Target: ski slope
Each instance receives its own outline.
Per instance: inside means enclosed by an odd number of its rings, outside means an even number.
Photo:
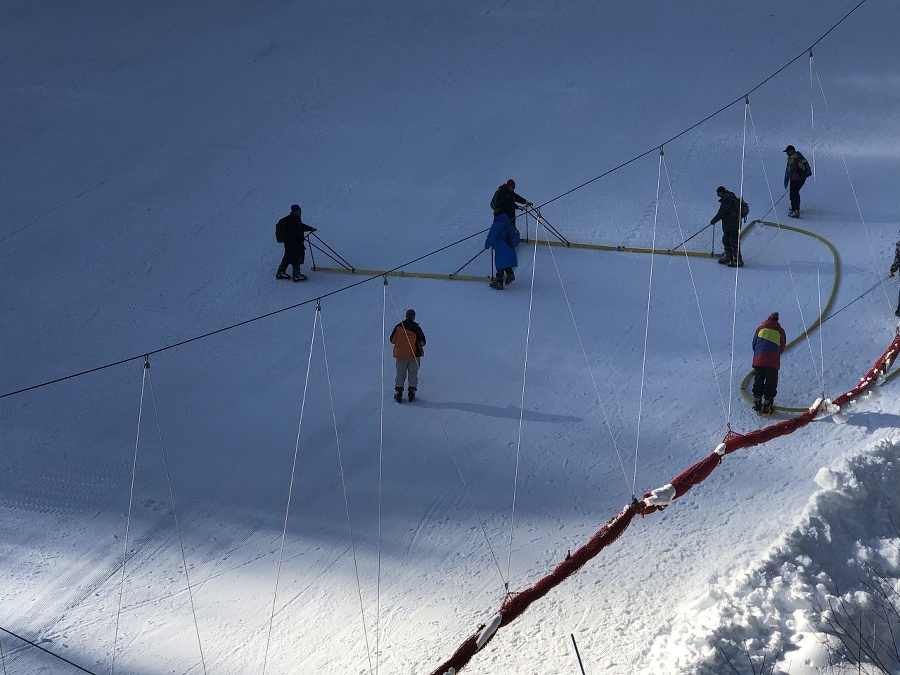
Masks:
[[[660,486],[714,449],[726,432],[763,426],[739,394],[755,327],[774,310],[792,340],[816,319],[838,272],[834,317],[784,356],[777,404],[799,408],[852,388],[895,336],[896,281],[867,293],[888,271],[897,239],[900,71],[894,37],[900,12],[890,1],[867,0],[805,56],[804,51],[856,5],[832,0],[723,7],[699,2],[657,7],[501,2],[278,3],[263,7],[227,0],[214,6],[45,3],[40,9],[0,5],[0,149],[5,160],[0,227],[0,395],[119,361],[118,365],[0,399],[0,629],[5,673],[81,673],[11,632],[94,673],[431,673],[513,593],[542,578],[636,496]],[[812,675],[828,664],[811,608],[857,588],[866,562],[896,574],[895,492],[900,390],[892,381],[847,411],[845,425],[823,420],[789,437],[728,456],[711,478],[659,515],[636,520],[620,540],[494,638],[464,672],[578,672],[573,635],[587,673],[726,673],[723,654],[779,664],[773,672]],[[316,271],[302,285],[275,281],[274,223],[297,201],[323,241],[358,268],[451,274],[481,250],[493,190],[508,177],[571,242],[669,250],[710,222],[720,184],[743,194],[756,218],[787,220],[781,186],[787,142],[815,161],[797,225],[824,238],[840,252],[839,273],[827,247],[813,237],[768,227],[753,227],[741,244],[747,265],[737,275],[709,258],[521,245],[516,282],[500,294],[479,282],[353,275]],[[428,337],[416,403],[390,401],[393,367],[385,337],[411,306]],[[708,228],[687,246],[704,255],[722,245]],[[486,252],[463,271],[487,277]]]

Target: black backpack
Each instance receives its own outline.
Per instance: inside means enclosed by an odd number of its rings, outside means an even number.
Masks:
[[[749,204],[744,200],[740,197],[736,196],[736,200],[740,202],[740,206],[739,211],[741,219],[746,221],[749,213]]]
[[[798,158],[797,165],[798,172],[800,172],[804,178],[808,178],[812,175],[812,171],[810,166],[807,160],[801,153],[797,152],[796,154]]]
[[[506,221],[505,241],[511,246],[515,248],[521,243],[521,235],[515,224],[511,221]]]
[[[284,243],[285,236],[284,229],[285,229],[282,218],[276,223],[275,232],[275,238],[277,243]]]

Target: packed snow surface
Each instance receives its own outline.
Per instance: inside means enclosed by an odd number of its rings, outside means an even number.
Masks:
[[[123,673],[430,673],[495,616],[505,597],[542,579],[635,497],[657,489],[717,448],[728,429],[741,433],[784,418],[757,418],[740,392],[755,327],[774,310],[792,341],[828,309],[829,318],[783,355],[777,405],[801,410],[853,388],[895,336],[896,280],[885,280],[898,236],[900,153],[900,5],[868,0],[807,51],[857,4],[839,0],[723,4],[499,1],[245,3],[76,3],[0,4],[0,204],[0,396],[0,418],[0,659],[4,673],[77,673]],[[872,612],[872,570],[893,584],[900,574],[896,523],[900,386],[887,379],[868,397],[787,437],[727,456],[709,479],[659,513],[635,520],[624,536],[490,640],[465,669],[466,674],[578,672],[573,637],[587,674],[728,673],[819,673],[841,654],[828,622]],[[567,240],[603,249],[534,246],[554,235],[522,214],[517,281],[502,291],[489,289],[490,255],[482,250],[492,192],[509,178]],[[415,403],[392,401],[394,367],[386,336],[411,306],[428,339]],[[704,228],[717,209],[718,184],[744,196],[755,218],[800,229],[755,224],[742,239],[744,269],[716,265],[721,228]],[[317,232],[299,284],[273,278],[282,253],[273,228],[294,202]],[[801,220],[788,219],[782,183],[787,143],[802,150],[816,170],[802,191]],[[365,272],[342,273],[329,250]],[[629,251],[650,249],[697,252],[695,257]],[[395,267],[428,276],[379,276]]]

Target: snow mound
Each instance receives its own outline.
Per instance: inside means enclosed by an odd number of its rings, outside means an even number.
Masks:
[[[841,644],[834,636],[833,626],[846,618],[870,624],[874,617],[873,572],[893,589],[900,583],[900,537],[891,516],[900,508],[900,438],[890,438],[841,460],[837,468],[822,468],[814,479],[821,488],[812,495],[796,526],[781,535],[764,558],[742,572],[718,579],[704,596],[681,607],[678,615],[652,644],[645,672],[688,673],[759,673],[813,675],[832,664]],[[879,620],[885,631],[897,627]]]

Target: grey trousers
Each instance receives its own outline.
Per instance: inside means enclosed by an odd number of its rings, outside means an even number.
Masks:
[[[396,359],[396,371],[395,388],[402,389],[408,374],[409,382],[409,387],[417,388],[418,382],[419,359]]]

